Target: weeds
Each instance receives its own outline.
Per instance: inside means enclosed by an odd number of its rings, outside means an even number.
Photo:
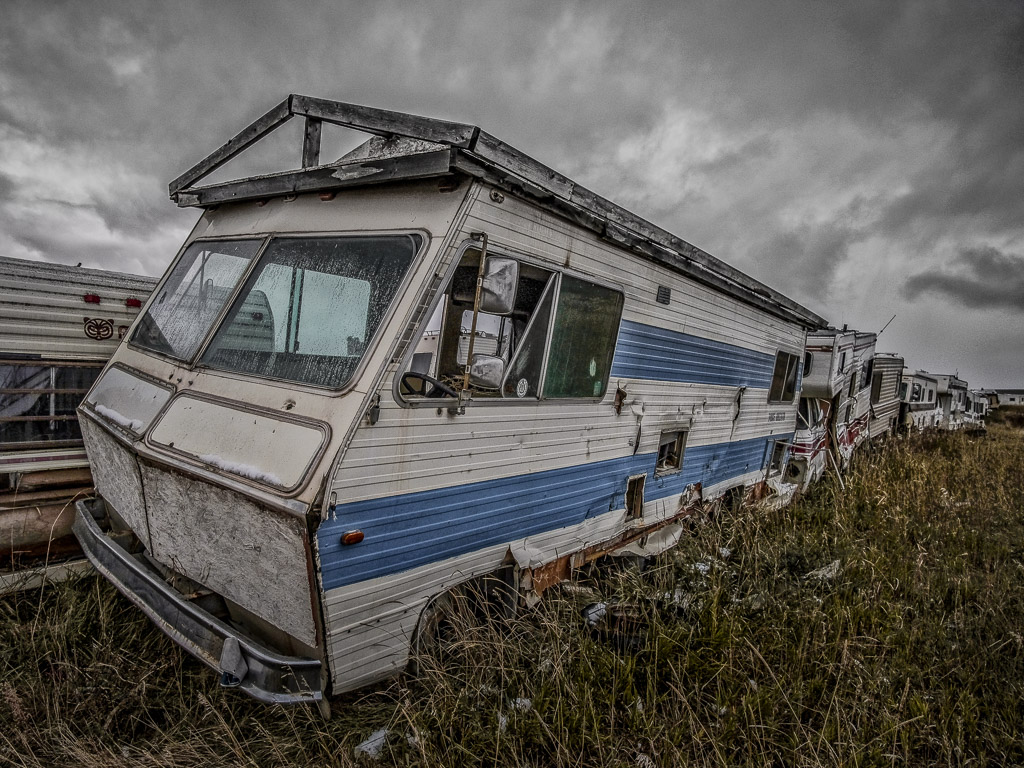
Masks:
[[[334,700],[335,717],[325,722],[311,708],[268,708],[217,687],[216,677],[180,651],[100,578],[87,578],[0,600],[0,762],[29,766],[350,765],[374,762],[358,745],[376,732],[379,762],[413,765],[607,766],[1023,764],[1024,760],[1024,444],[1019,428],[996,424],[985,439],[946,433],[892,441],[857,460],[842,492],[830,479],[784,510],[744,509],[695,524],[689,535],[646,569],[608,566],[587,571],[564,589],[552,589],[539,607],[505,623],[465,623],[419,662],[420,674]],[[584,621],[586,605],[623,606],[618,624]]]

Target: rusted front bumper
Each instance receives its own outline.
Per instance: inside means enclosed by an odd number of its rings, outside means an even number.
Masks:
[[[159,572],[141,557],[130,553],[102,531],[93,514],[102,500],[84,500],[76,503],[77,512],[73,529],[86,555],[96,569],[141,610],[164,632],[187,651],[221,675],[222,686],[238,688],[256,699],[270,703],[316,703],[322,700],[322,666],[319,660],[281,655],[263,646],[191,602],[164,581]]]

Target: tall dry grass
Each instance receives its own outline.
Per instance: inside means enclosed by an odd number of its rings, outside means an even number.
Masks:
[[[830,479],[786,510],[747,509],[696,522],[677,547],[647,567],[594,568],[513,621],[483,624],[457,616],[432,653],[420,660],[420,674],[335,700],[333,719],[324,722],[313,710],[269,708],[218,688],[214,675],[184,655],[102,580],[90,578],[0,600],[0,763],[31,766],[347,765],[374,762],[353,749],[380,729],[378,762],[413,765],[603,766],[624,765],[1024,765],[1024,431],[996,424],[985,438],[943,433],[893,441],[857,458],[844,491]],[[622,620],[590,627],[580,612],[597,601]]]

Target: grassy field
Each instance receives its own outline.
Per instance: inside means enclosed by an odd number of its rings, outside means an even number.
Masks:
[[[355,747],[377,732],[380,764],[549,766],[798,765],[1022,765],[1024,753],[1024,417],[1005,416],[983,437],[944,433],[898,440],[858,457],[842,491],[832,478],[786,510],[746,509],[697,522],[676,548],[644,570],[622,567],[590,571],[506,625],[460,626],[421,666],[421,673],[335,700],[330,721],[305,708],[269,708],[219,688],[214,675],[183,654],[104,581],[90,577],[0,601],[0,764],[39,766],[349,765],[375,763]],[[590,627],[581,614],[586,605],[601,601],[624,618],[615,628]]]

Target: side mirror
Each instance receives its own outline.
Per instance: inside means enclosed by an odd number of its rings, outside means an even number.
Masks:
[[[508,315],[512,313],[514,306],[517,292],[519,263],[512,259],[497,257],[487,257],[482,282],[480,300],[480,311],[496,315]]]
[[[505,362],[501,357],[474,353],[470,367],[469,378],[471,386],[486,389],[496,390],[500,387],[504,377],[505,369]]]

